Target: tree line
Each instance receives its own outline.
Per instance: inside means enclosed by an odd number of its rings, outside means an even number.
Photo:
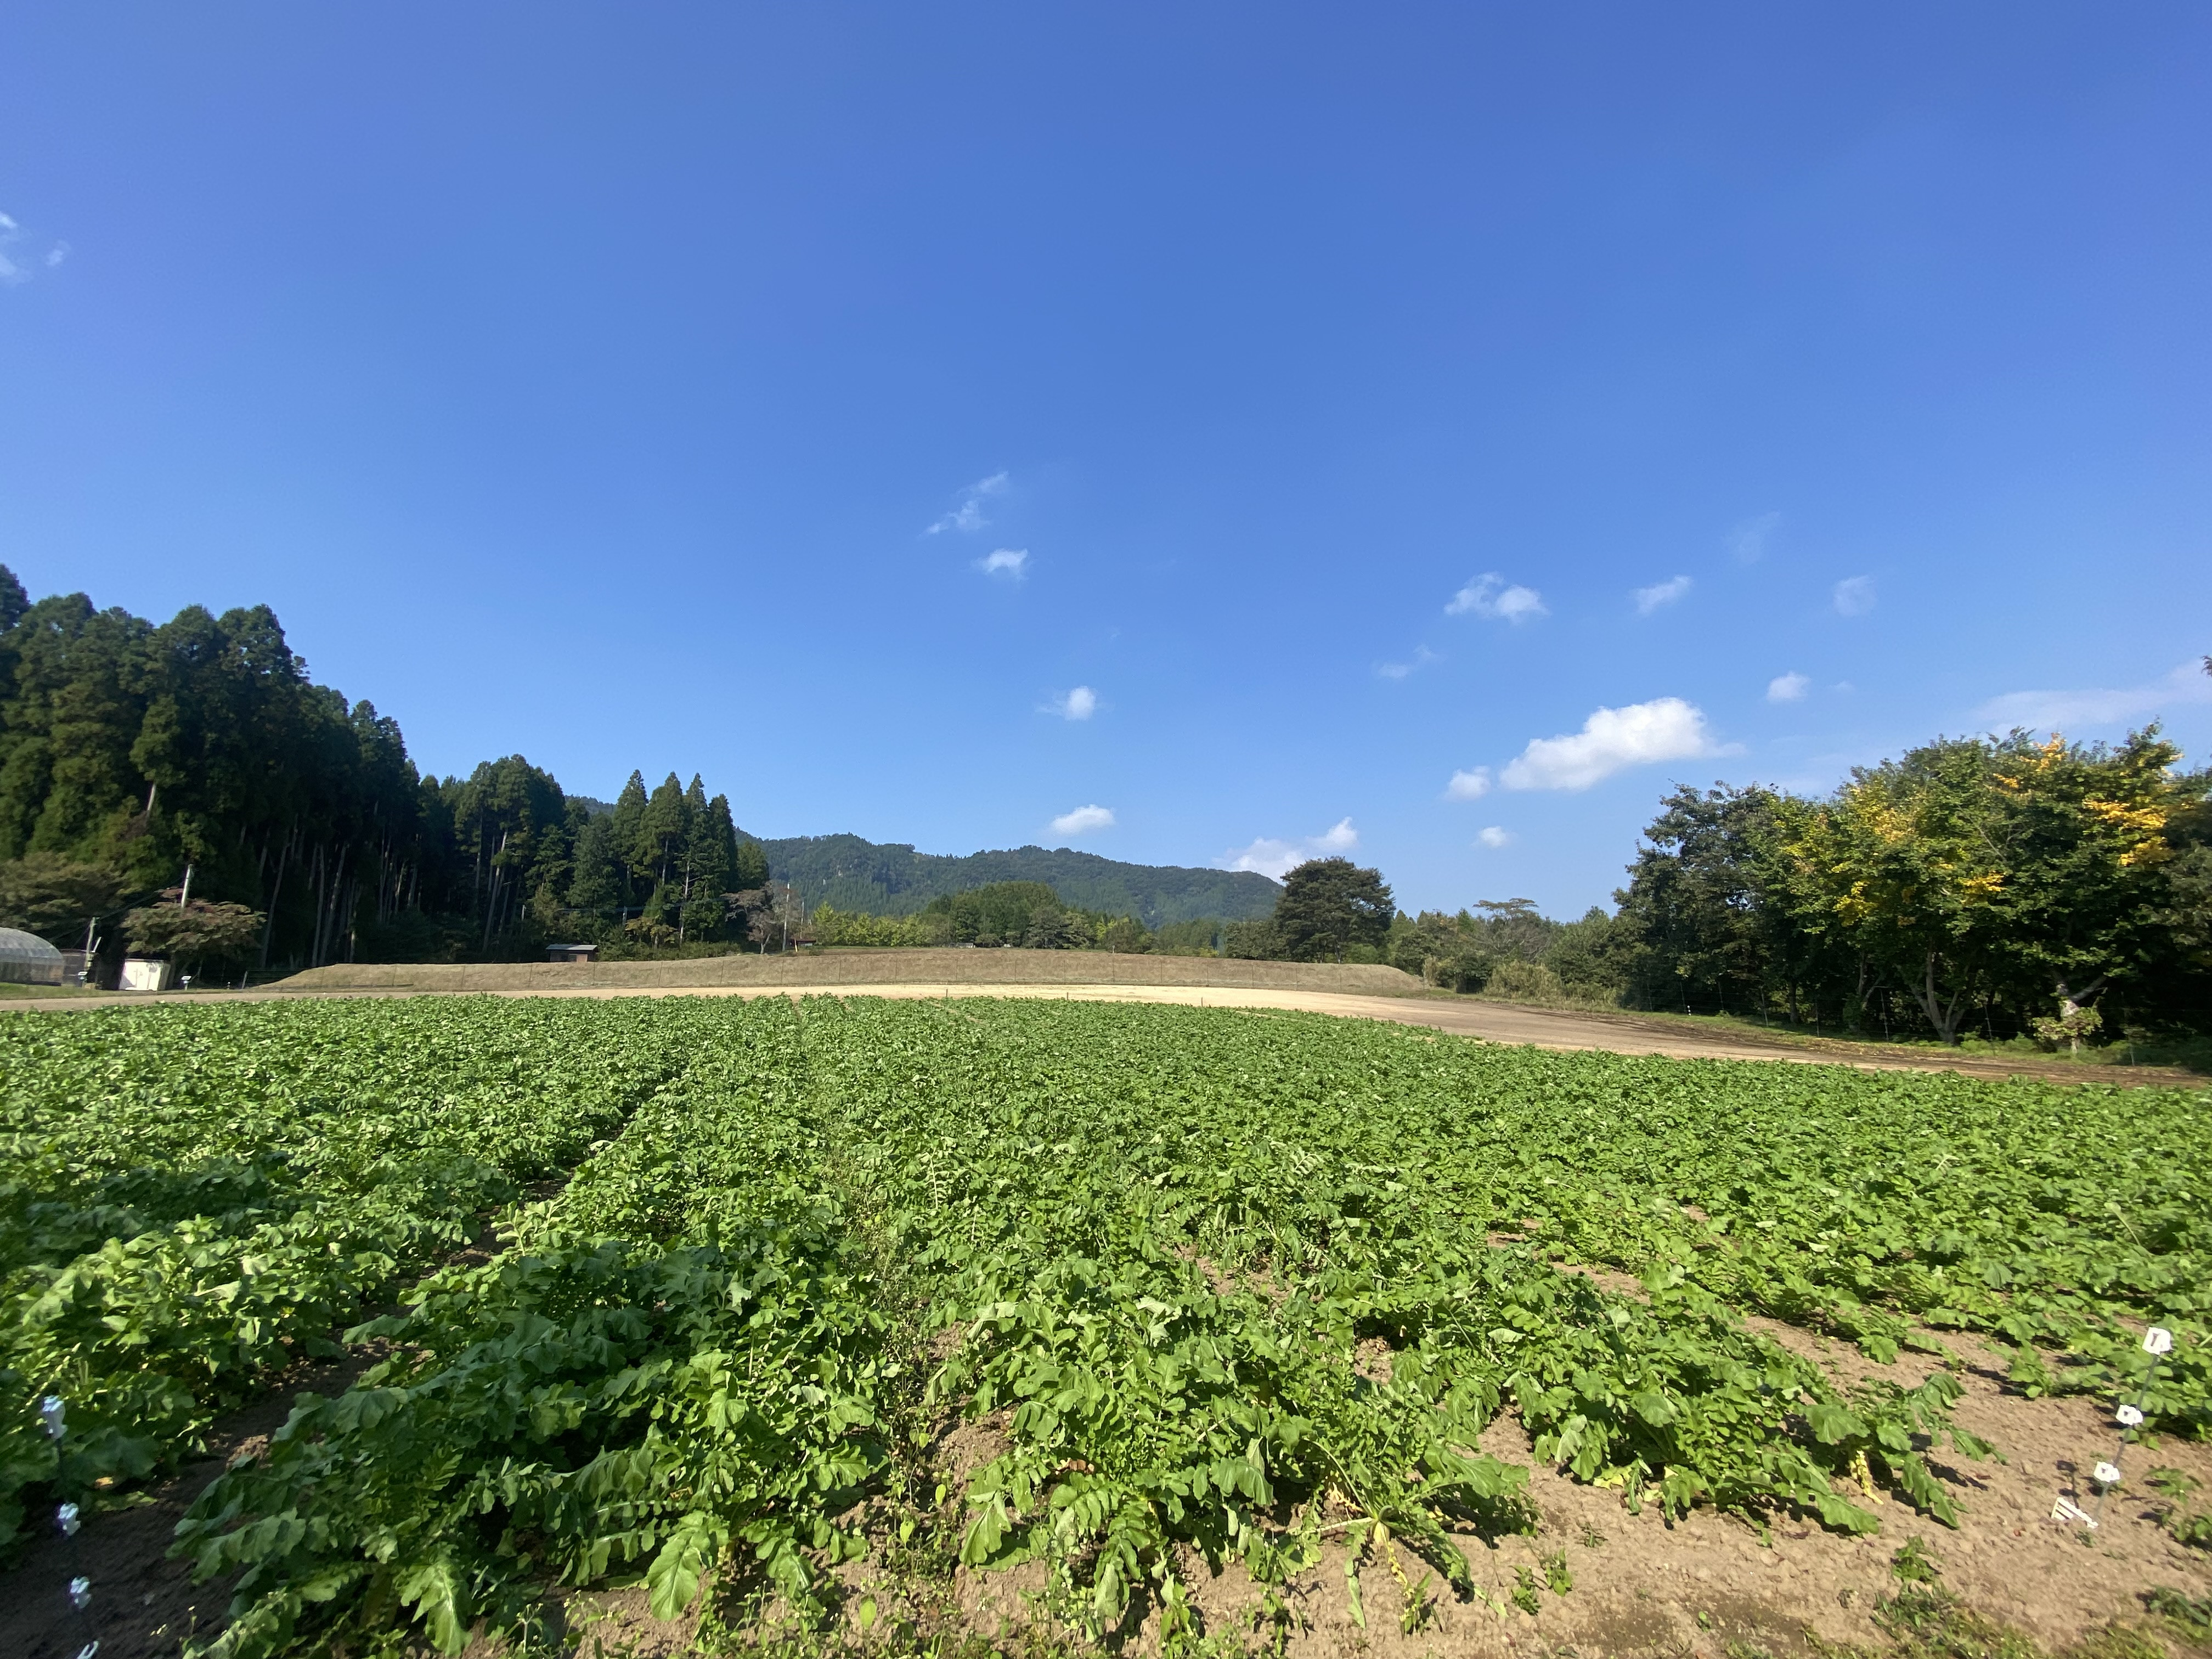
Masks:
[[[650,793],[636,773],[611,806],[566,794],[550,774],[518,755],[482,763],[465,777],[419,775],[395,720],[312,679],[267,606],[213,613],[194,605],[160,625],[75,593],[30,602],[15,574],[0,565],[0,920],[67,945],[151,949],[241,971],[305,968],[334,961],[496,958],[526,954],[561,935],[626,949],[726,948],[777,937],[765,855],[735,828],[727,799],[671,775]]]
[[[1455,914],[1396,912],[1380,872],[1334,858],[1291,870],[1272,917],[1224,928],[1226,955],[1390,963],[1443,988],[1689,1012],[1729,1012],[1868,1036],[1920,1036],[1954,1045],[1967,1033],[2073,1047],[2126,1033],[2202,1033],[2212,1028],[2212,772],[2184,769],[2180,750],[2154,726],[2112,745],[2011,734],[1937,740],[1852,775],[1832,794],[1811,798],[1758,786],[1680,788],[1663,799],[1610,915],[1600,908],[1570,923],[1543,917],[1527,898],[1484,902]]]
[[[1149,927],[1127,912],[1089,909],[1064,902],[1052,884],[1030,881],[990,883],[933,898],[919,912],[900,915],[841,910],[827,903],[815,907],[804,923],[805,941],[824,946],[976,946],[1189,955],[1218,953],[1224,930],[1238,925],[1217,918],[1194,918]]]
[[[2125,1029],[2204,1032],[2212,1015],[2212,772],[2183,769],[2180,751],[2154,726],[2113,745],[2008,736],[1939,739],[1875,767],[1859,769],[1832,795],[1810,799],[1759,787],[1682,787],[1664,801],[1621,893],[1610,954],[1626,1001],[1639,1007],[1744,1011],[1834,1029],[1924,1036],[1955,1044],[1966,1032],[2075,1044]]]

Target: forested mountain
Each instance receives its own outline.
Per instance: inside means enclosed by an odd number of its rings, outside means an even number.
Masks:
[[[1134,917],[1149,928],[1200,918],[1255,919],[1271,915],[1281,888],[1257,872],[1130,864],[1070,849],[1032,846],[958,856],[919,854],[910,844],[874,844],[853,834],[761,840],[773,878],[790,884],[810,908],[826,903],[841,910],[885,915],[916,915],[934,898],[1001,882],[1036,882],[1051,887],[1063,903],[1089,911]]]

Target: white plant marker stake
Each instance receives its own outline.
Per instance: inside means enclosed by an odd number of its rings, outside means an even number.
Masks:
[[[2106,1496],[2122,1481],[2120,1462],[2131,1437],[2146,1419],[2142,1403],[2147,1399],[2162,1356],[2171,1352],[2173,1339],[2170,1328],[2154,1325],[2145,1330],[2140,1347],[2150,1359],[2133,1401],[2118,1405],[2113,1416],[2120,1430],[2119,1443],[2111,1462],[2100,1461],[2092,1470],[2092,1478],[2098,1489],[2094,1515],[2085,1514],[2062,1497],[2054,1509],[2053,1518],[2076,1520],[2095,1530]]]
[[[91,1636],[92,1627],[88,1610],[92,1599],[92,1585],[90,1578],[81,1572],[71,1577],[66,1590],[70,1602],[84,1625],[88,1638],[75,1655],[75,1659],[94,1659],[100,1647],[98,1638]],[[57,1451],[66,1433],[66,1403],[61,1396],[49,1395],[40,1401],[40,1415],[46,1434],[57,1443]],[[70,1541],[76,1565],[82,1567],[82,1546],[74,1543],[82,1529],[82,1512],[78,1503],[66,1502],[58,1506],[55,1516],[57,1528]]]
[[[2062,1495],[2057,1498],[2051,1515],[2051,1520],[2075,1522],[2093,1530],[2097,1529],[2099,1524],[2097,1521]]]

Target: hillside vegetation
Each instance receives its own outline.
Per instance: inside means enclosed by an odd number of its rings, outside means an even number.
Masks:
[[[1026,881],[1049,886],[1062,904],[1085,911],[1133,917],[1149,928],[1208,918],[1245,920],[1268,916],[1281,890],[1278,884],[1256,872],[1125,863],[1067,848],[1048,849],[1033,845],[957,856],[918,853],[910,844],[875,844],[854,835],[761,839],[773,878],[790,884],[810,908],[826,904],[842,911],[892,916],[919,914],[934,899],[993,884]]]

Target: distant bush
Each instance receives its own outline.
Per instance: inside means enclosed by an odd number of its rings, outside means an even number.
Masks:
[[[814,910],[806,929],[816,944],[827,946],[925,946],[948,942],[951,930],[940,918],[921,915],[885,916],[837,910],[825,904]]]
[[[1223,930],[1222,955],[1233,958],[1264,960],[1279,959],[1283,953],[1282,943],[1272,921],[1230,921]]]
[[[1566,988],[1554,971],[1543,963],[1510,959],[1498,964],[1489,975],[1483,988],[1485,994],[1519,1000],[1539,1001],[1565,1001],[1567,997]]]

